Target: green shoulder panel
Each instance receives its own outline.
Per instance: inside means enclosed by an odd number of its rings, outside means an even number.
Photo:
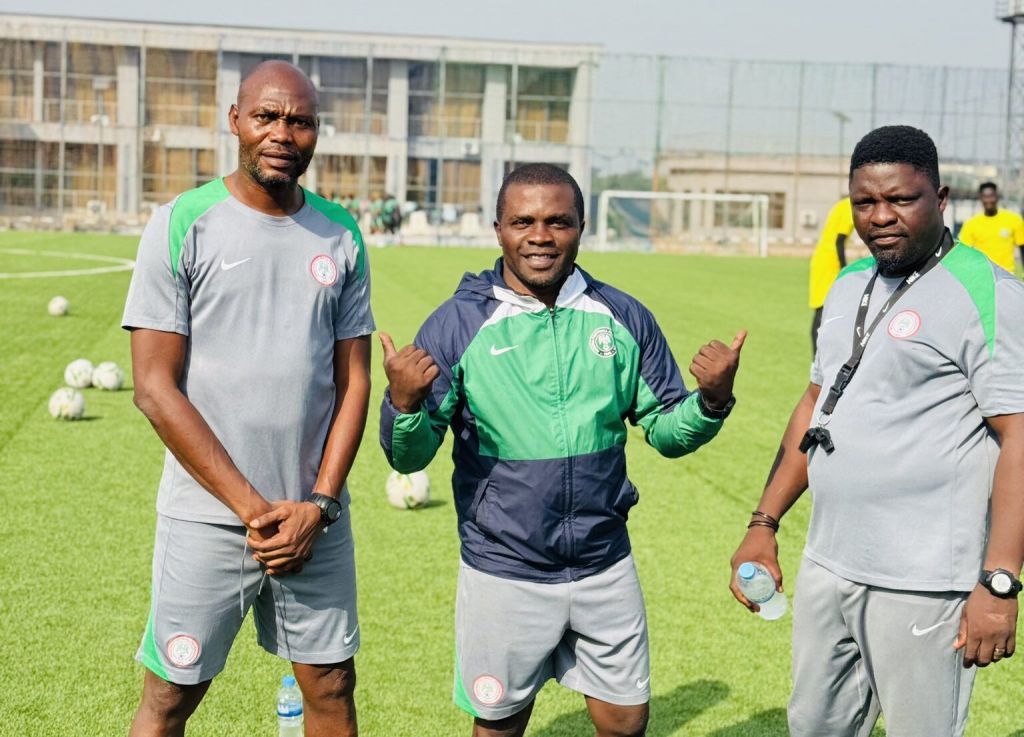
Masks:
[[[193,224],[209,209],[230,196],[222,178],[217,178],[198,188],[182,193],[174,203],[170,217],[168,236],[169,255],[173,275],[177,276],[180,257],[186,237]]]
[[[980,251],[959,242],[945,257],[941,262],[942,266],[962,284],[977,309],[990,356],[994,353],[996,334],[996,298],[995,275],[992,264],[986,255]]]
[[[356,248],[356,268],[357,276],[362,279],[365,272],[365,246],[361,232],[356,221],[346,208],[339,204],[332,202],[309,190],[304,188],[307,202],[316,210],[333,222],[340,224],[352,233]]]
[[[848,265],[841,270],[837,277],[837,279],[841,278],[849,274],[870,269],[874,267],[875,261],[874,257],[869,256],[848,264]]]

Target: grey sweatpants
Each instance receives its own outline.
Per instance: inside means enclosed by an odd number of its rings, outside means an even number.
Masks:
[[[789,706],[789,724],[791,737],[867,737],[882,712],[888,737],[962,737],[976,668],[964,669],[961,651],[953,650],[966,592],[901,592],[846,581],[805,557],[798,574],[793,612],[793,691]]]

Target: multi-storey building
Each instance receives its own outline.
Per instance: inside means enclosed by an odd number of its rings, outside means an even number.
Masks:
[[[492,214],[494,198],[504,172],[521,161],[549,161],[565,165],[586,189],[589,182],[591,88],[599,47],[301,30],[206,26],[0,14],[0,213],[68,214],[88,208],[129,218],[234,168],[238,144],[227,126],[227,114],[241,80],[258,62],[275,57],[292,61],[308,73],[320,91],[321,132],[316,155],[304,183],[329,198],[387,192],[431,212]]]

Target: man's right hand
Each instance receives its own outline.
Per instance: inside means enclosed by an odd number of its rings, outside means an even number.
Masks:
[[[749,529],[744,539],[731,560],[732,572],[730,583],[730,589],[736,599],[743,605],[753,612],[759,611],[759,606],[745,598],[737,583],[737,573],[739,566],[748,561],[762,564],[774,578],[776,582],[776,587],[779,592],[783,591],[783,575],[778,560],[778,548],[775,532],[770,528],[763,526],[754,526]]]
[[[381,332],[379,336],[384,354],[384,369],[388,379],[392,405],[400,412],[404,414],[417,412],[421,403],[430,393],[433,382],[441,373],[428,352],[413,345],[408,345],[397,351],[389,334]]]

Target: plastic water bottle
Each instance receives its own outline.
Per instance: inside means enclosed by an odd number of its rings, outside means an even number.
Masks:
[[[763,565],[753,562],[745,562],[739,566],[737,573],[737,581],[739,587],[748,600],[759,605],[759,615],[764,619],[770,621],[781,618],[787,610],[787,599],[785,594],[777,591],[775,580],[769,572]]]
[[[289,675],[283,677],[277,696],[277,712],[279,732],[279,737],[303,737],[303,706],[301,692],[293,676]]]

